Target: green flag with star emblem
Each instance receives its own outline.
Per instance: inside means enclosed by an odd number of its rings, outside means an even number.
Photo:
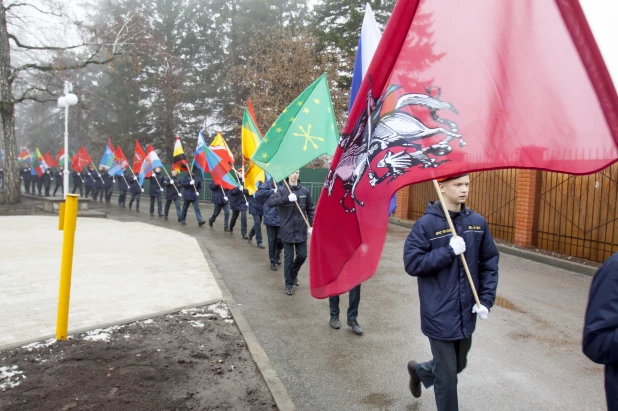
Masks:
[[[281,114],[266,134],[250,160],[273,177],[276,181],[280,181],[321,155],[326,154],[334,155],[339,137],[327,80],[326,74],[323,74],[298,96]]]

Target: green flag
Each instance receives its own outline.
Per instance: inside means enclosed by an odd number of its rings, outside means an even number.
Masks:
[[[323,74],[297,97],[283,112],[267,132],[251,159],[259,167],[268,173],[277,181],[281,181],[297,170],[321,155],[326,154],[333,155],[336,148],[339,136],[336,123],[326,75]]]

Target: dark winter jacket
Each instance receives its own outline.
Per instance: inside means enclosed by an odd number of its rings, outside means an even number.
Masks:
[[[241,187],[237,187],[232,190],[230,190],[228,195],[230,203],[230,209],[234,211],[247,211],[247,201],[250,196],[247,190]]]
[[[54,173],[52,169],[49,168],[43,173],[42,178],[43,182],[45,185],[46,186],[50,186],[53,179],[53,173]]]
[[[98,176],[98,172],[95,170],[86,169],[83,177],[86,184],[86,185],[91,187],[96,185],[95,184],[96,180],[98,180],[100,184],[101,182]]]
[[[211,200],[213,204],[224,204],[228,202],[229,200],[228,191],[230,190],[223,190],[223,193],[221,188],[222,187],[218,185],[213,182],[210,183],[210,187],[212,195]],[[227,202],[224,198],[224,194],[225,192],[225,197],[228,197],[228,198]]]
[[[460,259],[449,245],[452,234],[439,202],[430,202],[423,216],[414,225],[406,240],[404,248],[404,264],[407,274],[418,277],[418,287],[421,309],[421,327],[424,334],[433,339],[451,341],[470,337],[475,329],[477,315],[471,312],[475,301],[466,275]],[[493,306],[498,282],[498,268],[499,254],[489,230],[486,220],[480,215],[464,206],[460,213],[450,213],[457,234],[464,239],[466,246],[465,257],[481,303],[489,309]]]
[[[115,177],[109,174],[108,171],[104,171],[102,172],[102,176],[104,183],[104,187],[107,188],[113,188],[113,184],[115,180]]]
[[[290,202],[288,198],[290,192],[286,186],[278,188],[280,189],[266,201],[270,207],[278,207],[280,219],[280,238],[283,243],[300,243],[307,240],[307,225],[295,202]],[[310,195],[310,191],[298,181],[298,185],[290,187],[292,191],[297,197],[297,202],[303,212],[309,221],[310,225],[313,225],[313,220],[315,211],[315,207]]]
[[[166,200],[172,201],[179,197],[178,193],[181,189],[180,182],[180,178],[178,175],[175,177],[171,176],[164,178],[163,185],[165,187],[166,195]]]
[[[258,190],[256,193],[256,197],[260,197],[264,202],[263,208],[264,224],[270,226],[280,226],[280,219],[279,214],[278,207],[272,207],[268,205],[268,199],[275,194],[273,183],[271,179],[270,179],[260,185]]]
[[[53,177],[55,181],[56,186],[62,186],[63,184],[64,174],[64,170],[62,170],[56,169],[53,174]]]
[[[155,197],[157,197],[161,196],[161,189],[163,186],[164,176],[160,173],[156,174],[153,170],[150,180],[149,195]],[[157,183],[158,180],[158,185]]]
[[[124,192],[128,191],[129,187],[130,181],[133,177],[130,173],[126,172],[122,175],[116,176],[116,180],[118,184],[118,189],[120,192]]]
[[[198,196],[196,192],[200,192],[202,188],[202,181],[196,180],[194,182],[194,186],[190,184],[191,177],[188,173],[180,183],[183,189],[182,192],[184,202],[185,201],[198,201]]]
[[[130,179],[127,179],[129,183],[130,189],[130,193],[134,195],[141,195],[142,191],[142,187],[140,185],[139,181],[139,177],[135,176],[131,176]]]
[[[99,172],[95,171],[94,173],[95,183],[95,187],[100,188],[102,188],[104,185],[103,175],[107,173],[105,171],[101,171]]]
[[[30,168],[28,167],[26,167],[21,170],[20,171],[20,177],[25,181],[31,181],[31,175]]]
[[[585,318],[583,337],[583,351],[586,356],[596,363],[605,365],[605,386],[608,410],[613,411],[618,410],[618,253],[615,253],[603,263],[595,275],[591,284],[588,305]]]
[[[78,186],[76,187],[82,186],[82,178],[81,174],[76,171],[72,171],[71,174],[73,181],[74,186]]]

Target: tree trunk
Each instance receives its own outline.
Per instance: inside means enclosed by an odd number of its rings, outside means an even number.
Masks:
[[[14,125],[14,103],[12,93],[11,65],[10,50],[6,17],[6,12],[3,0],[0,0],[0,114],[2,121],[3,138],[5,154],[5,187],[0,197],[0,203],[7,204],[13,204],[21,202],[21,180],[20,182],[17,160],[17,144]]]

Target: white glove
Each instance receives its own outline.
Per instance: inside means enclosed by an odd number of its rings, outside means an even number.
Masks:
[[[144,189],[142,187],[141,190],[142,194],[144,191]]]
[[[53,177],[50,177],[50,181],[53,181]]]
[[[246,204],[247,208],[249,205],[249,203],[247,201]]]
[[[228,197],[226,196],[224,196],[224,201],[228,201]]]
[[[180,193],[178,193],[178,195],[181,199],[182,198],[182,194]]]
[[[115,179],[113,179],[113,183],[115,183]]]
[[[307,230],[308,235],[312,235],[312,227],[309,227]]]
[[[297,201],[297,197],[294,193],[290,193],[288,196],[289,201],[291,202],[295,202]]]
[[[190,181],[190,185],[194,185],[195,183],[195,182],[192,178]]]
[[[133,179],[137,181],[138,177],[137,179],[137,176],[133,176]]]
[[[478,317],[482,320],[483,320],[487,319],[489,311],[485,306],[481,304],[480,307],[476,304],[475,304],[472,309],[472,313],[476,313]]]
[[[199,196],[201,194],[198,192],[196,192],[196,195]]]
[[[462,237],[452,237],[449,243],[449,245],[453,250],[455,254],[455,255],[459,255],[465,252],[466,248],[465,242],[464,241]]]

